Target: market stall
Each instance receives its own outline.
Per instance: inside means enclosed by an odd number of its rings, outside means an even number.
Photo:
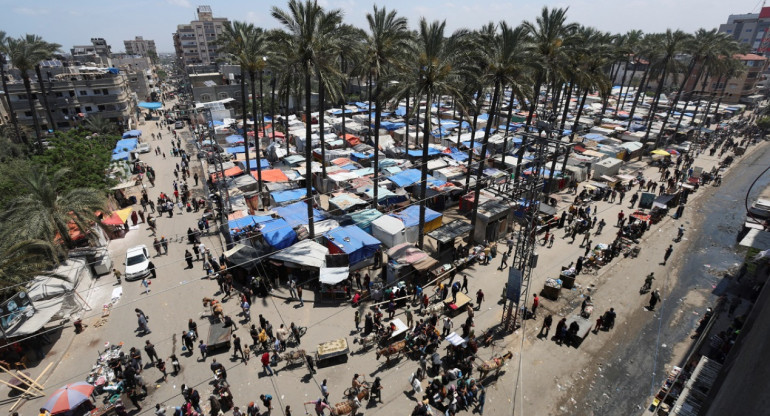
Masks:
[[[349,277],[350,272],[348,267],[321,267],[319,273],[319,281],[321,285],[320,294],[321,299],[328,300],[344,300],[348,298],[350,293],[350,287],[346,282]]]

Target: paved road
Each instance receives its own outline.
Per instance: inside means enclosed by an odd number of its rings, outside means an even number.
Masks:
[[[627,287],[637,288],[643,272],[656,265],[663,253],[658,243],[671,238],[670,221],[654,229],[639,259],[617,260],[600,276],[580,276],[580,289],[566,293],[560,302],[544,301],[541,311],[567,314],[580,303],[581,297],[591,285],[598,286],[597,311],[613,305],[620,315],[615,333],[590,336],[579,350],[563,347],[535,337],[540,322],[528,321],[524,329],[478,352],[482,360],[511,349],[515,353],[513,362],[505,368],[498,380],[489,380],[486,415],[510,415],[513,388],[521,356],[523,379],[527,381],[519,391],[524,400],[518,402],[527,414],[543,414],[542,409],[562,398],[566,389],[577,382],[581,368],[591,362],[592,355],[611,343],[626,343],[634,324],[625,329],[625,317],[644,303],[635,293],[628,293]],[[358,353],[354,338],[353,309],[347,305],[336,306],[313,301],[307,290],[304,308],[278,297],[258,299],[252,311],[253,318],[262,313],[276,327],[293,322],[309,328],[301,346],[310,351],[322,342],[346,336],[354,352],[347,363],[319,369],[317,374],[311,376],[304,366],[285,367],[280,363],[276,377],[265,377],[256,358],[245,364],[223,352],[212,357],[226,365],[236,404],[242,407],[267,392],[274,397],[275,415],[289,404],[296,415],[304,409],[302,403],[319,398],[321,381],[327,378],[332,402],[341,401],[344,389],[349,386],[353,373],[362,373],[370,380],[377,376],[384,380],[383,402],[366,409],[367,414],[406,414],[415,405],[407,379],[417,366],[417,362],[401,359],[390,368],[375,359],[373,352]],[[193,270],[184,270],[185,233],[188,227],[195,227],[198,216],[185,213],[158,220],[158,234],[174,239],[168,254],[153,259],[159,270],[149,295],[142,295],[138,282],[123,283],[124,295],[111,314],[106,325],[99,328],[90,327],[74,340],[47,384],[49,391],[63,384],[83,380],[101,347],[107,342],[139,347],[151,339],[162,358],[175,351],[179,353],[180,344],[174,345],[172,335],[181,333],[190,317],[197,322],[201,333],[205,333],[209,324],[208,311],[202,306],[201,298],[217,293],[216,283],[202,278],[201,263],[197,261]],[[155,403],[180,404],[180,384],[194,385],[206,398],[211,387],[210,358],[202,364],[197,351],[190,357],[181,357],[182,373],[157,384],[143,404],[143,414],[149,414]],[[492,264],[468,269],[471,278],[470,293],[482,287],[488,298],[476,315],[476,332],[500,322],[501,309],[495,301],[507,276],[505,272],[497,271],[499,256]],[[553,249],[540,248],[540,263],[533,276],[533,288],[540,289],[546,278],[557,276],[560,268],[584,253],[582,248],[558,238]],[[158,172],[157,186],[147,191],[153,200],[161,190],[171,194],[175,159],[170,156],[171,145],[166,130],[162,141],[152,141],[149,134],[158,131],[152,123],[140,127],[152,146],[161,146],[167,156],[166,160],[151,153],[143,156]],[[140,243],[152,246],[149,231],[142,226],[123,239],[111,241],[109,249],[117,263],[122,259],[126,248]],[[112,276],[103,276],[88,297],[92,305],[105,304],[115,286]],[[133,311],[138,306],[150,316],[151,335],[140,337],[135,336],[136,318]],[[609,224],[614,224],[620,204],[597,203],[600,214]],[[218,255],[221,251],[219,238],[204,238],[204,243]],[[225,301],[224,306],[226,314],[236,316],[239,311],[236,301]],[[147,368],[144,373],[145,381],[154,381],[161,375],[155,368]],[[595,238],[593,243],[610,242],[614,232],[609,225],[601,238]],[[29,402],[22,410],[28,413],[40,406],[42,399]],[[250,338],[241,321],[237,332],[244,341]],[[561,195],[560,210],[567,207],[573,196]],[[627,168],[628,173],[644,168],[644,164],[634,163]],[[279,288],[274,295],[287,296],[288,290]],[[455,319],[457,328],[466,317],[461,315]],[[713,160],[695,164],[708,168]]]

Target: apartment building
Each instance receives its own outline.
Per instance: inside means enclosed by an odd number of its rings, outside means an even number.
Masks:
[[[111,66],[111,46],[102,38],[91,38],[91,45],[75,45],[70,49],[73,61],[82,65],[93,64],[104,66]]]
[[[215,62],[220,55],[215,44],[216,39],[222,34],[224,26],[230,21],[226,18],[214,17],[210,6],[199,6],[197,9],[197,20],[193,20],[188,24],[178,25],[177,30],[173,35],[174,45],[177,57],[181,61],[182,65],[189,65],[200,64],[209,65]]]
[[[45,88],[52,119],[57,128],[62,129],[73,127],[89,116],[99,116],[127,127],[130,119],[135,118],[136,112],[136,104],[126,74],[115,68],[104,68],[63,66],[59,61],[45,61],[49,66],[41,68],[44,75],[43,84]],[[12,68],[8,74],[8,93],[19,122],[29,128],[33,128],[32,110],[36,112],[39,121],[43,130],[48,130],[52,127],[43,105],[43,99],[38,82],[33,72],[31,83],[34,108],[30,108],[25,89],[19,71]]]
[[[137,101],[159,101],[160,93],[158,86],[159,80],[150,58],[146,56],[126,55],[113,55],[113,65],[118,68],[126,75],[130,88],[136,95]]]
[[[127,55],[133,55],[146,56],[157,55],[157,51],[156,46],[154,40],[146,40],[141,36],[136,36],[134,40],[124,40],[125,51]]]

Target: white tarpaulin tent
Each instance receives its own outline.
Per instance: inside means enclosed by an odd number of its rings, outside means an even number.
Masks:
[[[403,222],[399,219],[388,215],[384,215],[371,222],[372,232],[372,236],[381,241],[386,247],[390,248],[403,243],[407,242],[406,235],[406,229]]]
[[[333,285],[339,283],[343,281],[349,277],[349,267],[342,267],[328,268],[324,267],[320,269],[319,279],[320,283],[325,284]]]
[[[296,265],[296,267],[308,267],[323,268],[326,263],[326,255],[330,253],[326,247],[312,240],[304,240],[284,249],[269,258]]]

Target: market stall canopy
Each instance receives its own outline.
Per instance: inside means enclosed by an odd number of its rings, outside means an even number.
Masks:
[[[443,244],[452,243],[458,237],[462,237],[469,233],[472,228],[470,223],[458,219],[442,226],[427,234],[427,235]]]
[[[349,277],[349,267],[340,267],[328,268],[324,267],[320,269],[319,278],[320,283],[325,284],[334,285],[339,283],[345,280]]]
[[[274,260],[282,261],[292,263],[302,267],[310,267],[321,268],[326,266],[326,256],[330,251],[324,246],[312,240],[307,239],[299,242],[277,253],[273,254],[270,258]]]
[[[269,248],[263,244],[257,248],[252,246],[241,244],[236,244],[234,247],[224,253],[226,259],[232,264],[246,269],[250,268],[260,260],[260,257],[269,252]]]
[[[349,257],[349,263],[352,265],[372,257],[376,251],[380,248],[381,242],[354,225],[350,225],[332,230],[325,234],[328,243],[327,246],[331,254],[347,253]]]
[[[387,254],[391,261],[401,264],[408,264],[420,271],[429,269],[438,262],[426,253],[410,243],[402,243],[388,250],[386,254]]]
[[[655,149],[657,150],[653,150],[651,153],[656,155],[669,156],[670,154],[670,153],[662,149]]]
[[[279,169],[270,169],[266,170],[262,170],[261,174],[263,182],[289,182],[289,179],[284,172]],[[257,172],[250,173],[256,178],[258,174]]]
[[[132,207],[128,207],[121,210],[115,211],[108,217],[102,218],[102,223],[106,225],[113,225],[118,226],[123,225],[130,216],[133,209]]]
[[[141,130],[131,130],[123,133],[122,137],[123,139],[141,137],[142,133]],[[120,144],[120,141],[117,143]]]
[[[161,108],[162,107],[162,103],[158,102],[139,102],[137,105],[138,107],[152,110],[156,110]]]
[[[265,240],[271,246],[276,249],[283,249],[291,246],[295,242],[297,241],[298,236],[291,226],[283,219],[272,219],[272,220],[265,222],[260,225],[260,230]]]
[[[293,227],[297,227],[301,225],[305,225],[309,223],[307,212],[307,204],[304,202],[298,202],[283,206],[274,208],[274,211],[285,220]],[[318,209],[313,208],[314,223],[326,219],[326,214]]]
[[[48,410],[53,415],[66,412],[74,409],[81,404],[89,399],[95,388],[93,385],[85,382],[78,382],[63,386],[52,393],[42,408]]]

